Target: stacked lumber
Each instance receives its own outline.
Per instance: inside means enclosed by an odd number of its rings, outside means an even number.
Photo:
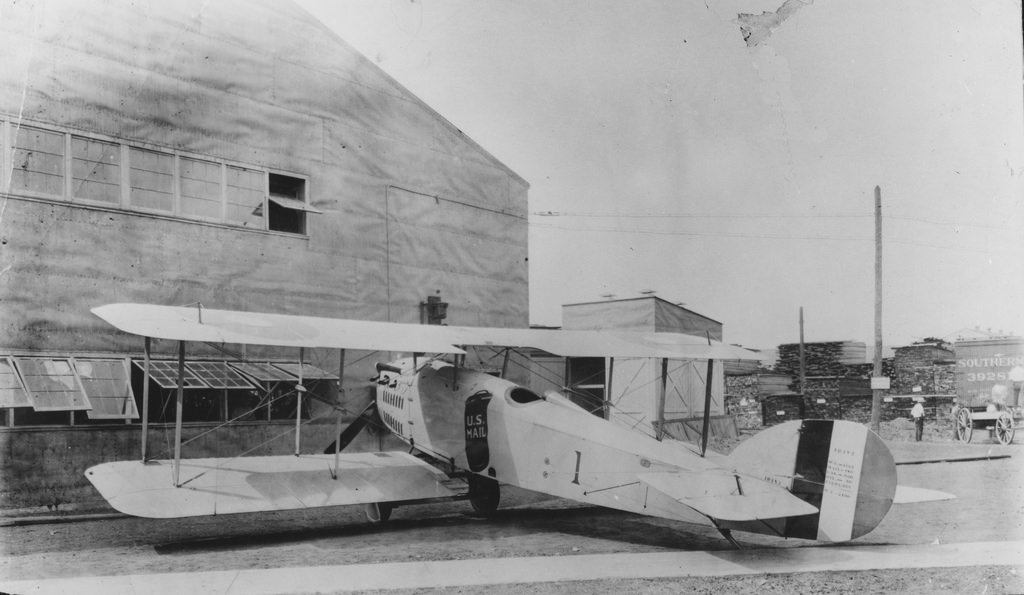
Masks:
[[[805,375],[810,376],[840,376],[859,375],[851,367],[864,364],[866,359],[866,346],[864,342],[846,341],[836,341],[832,342],[816,342],[804,344],[805,364]],[[779,356],[776,370],[783,373],[798,375],[800,370],[800,345],[796,343],[779,345]]]
[[[758,394],[762,396],[790,392],[795,388],[795,377],[790,375],[782,374],[759,374],[757,377],[757,388]]]

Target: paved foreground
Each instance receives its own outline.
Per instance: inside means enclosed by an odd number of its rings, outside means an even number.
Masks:
[[[360,591],[415,588],[428,589],[551,582],[643,578],[677,578],[813,572],[980,566],[1005,566],[1024,567],[1024,541],[886,546],[822,546],[734,551],[615,554],[414,562],[196,572],[81,577],[0,583],[0,592],[23,594],[89,593],[190,594],[257,594]]]

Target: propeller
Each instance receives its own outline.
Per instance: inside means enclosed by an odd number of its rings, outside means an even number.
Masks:
[[[337,445],[337,451],[344,450],[369,423],[375,422],[379,416],[375,399],[363,410],[359,416],[350,423],[339,435],[337,439],[333,442],[324,450],[324,454],[334,454]]]

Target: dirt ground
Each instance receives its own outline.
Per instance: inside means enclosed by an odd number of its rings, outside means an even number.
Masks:
[[[41,578],[432,560],[687,550],[725,550],[733,547],[712,528],[584,506],[506,487],[501,508],[495,518],[483,519],[470,515],[468,502],[455,502],[398,508],[386,525],[369,525],[360,507],[173,520],[110,518],[39,524],[8,523],[0,528],[0,580]],[[1004,447],[976,435],[973,444],[961,445],[936,432],[928,434],[933,441],[911,442],[913,429],[908,421],[909,435],[899,422],[882,429],[897,462],[1008,455],[1012,457],[987,460],[899,465],[900,484],[946,491],[958,497],[952,500],[895,506],[876,529],[853,543],[882,545],[1024,540],[1024,451],[1019,444]],[[982,567],[766,575],[716,578],[527,584],[459,590],[455,592],[561,593],[680,592],[705,593],[885,592],[936,593],[1024,593],[1024,560],[1019,567]],[[745,534],[735,535],[746,548],[822,547],[808,542]]]

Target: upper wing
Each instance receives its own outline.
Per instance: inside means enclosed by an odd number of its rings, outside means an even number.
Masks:
[[[130,515],[153,518],[171,518],[294,509],[448,497],[457,495],[440,483],[448,477],[428,464],[404,452],[340,453],[338,469],[334,473],[334,455],[275,456],[196,459],[182,459],[179,474],[180,487],[175,487],[173,479],[173,461],[124,461],[101,464],[88,469],[85,475],[114,509]]]
[[[347,348],[386,351],[445,353],[464,353],[449,341],[431,332],[429,326],[349,320],[302,316],[220,310],[198,307],[177,307],[145,304],[117,303],[94,308],[92,312],[120,330],[137,335],[162,339],[240,344],[322,348]]]
[[[388,351],[433,353],[464,353],[460,347],[466,345],[535,348],[555,355],[574,357],[645,357],[679,359],[757,359],[757,355],[747,350],[695,336],[677,333],[650,333],[606,330],[578,331],[425,325],[230,311],[195,307],[179,307],[123,303],[101,306],[91,310],[98,316],[122,331],[143,336],[174,340],[304,347],[343,348]]]

